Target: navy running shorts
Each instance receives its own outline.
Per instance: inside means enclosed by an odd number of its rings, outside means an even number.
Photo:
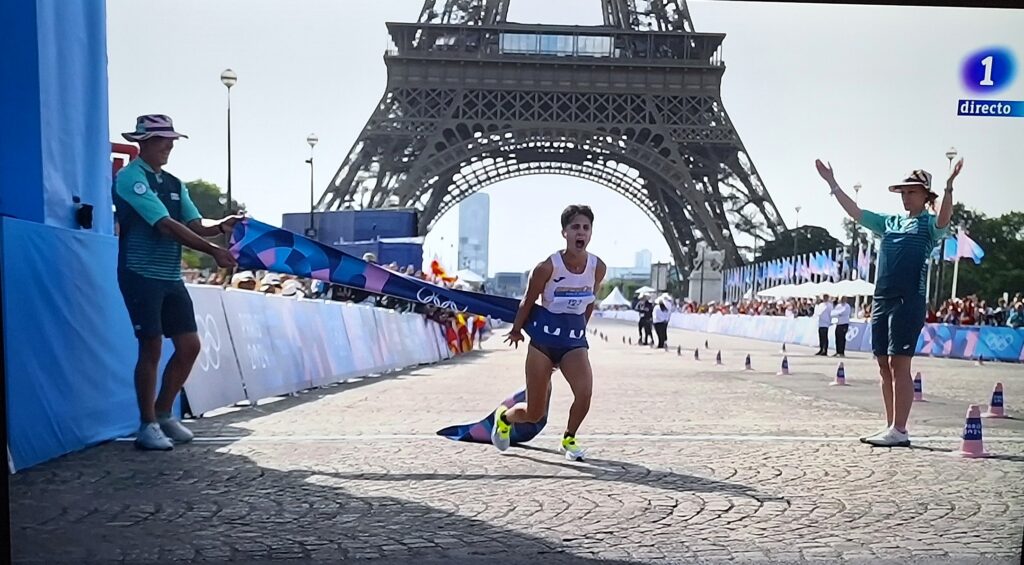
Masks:
[[[145,277],[128,269],[120,269],[118,273],[118,283],[137,338],[157,337],[161,335],[168,337],[197,332],[197,327],[192,300],[182,280],[170,281]]]
[[[532,347],[545,356],[551,361],[553,365],[558,366],[566,355],[570,352],[579,349],[588,349],[587,345],[568,347],[553,347],[541,345],[531,341],[530,347]]]
[[[926,319],[926,303],[924,297],[917,296],[906,298],[874,298],[871,315],[872,351],[876,357],[897,355],[902,356],[914,356],[919,338]]]

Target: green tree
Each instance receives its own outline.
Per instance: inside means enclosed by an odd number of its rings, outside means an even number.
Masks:
[[[848,217],[844,217],[842,221],[842,225],[847,245],[857,248],[861,248],[866,246],[870,238],[877,239],[866,229],[862,227],[855,221]]]
[[[204,218],[217,219],[225,216],[226,193],[216,184],[200,179],[184,183],[189,190],[189,195],[199,212]],[[189,268],[198,269],[213,269],[217,266],[211,257],[188,248],[183,248],[183,260]],[[231,210],[243,210],[245,205],[240,203],[233,199]],[[222,244],[224,238],[217,238]]]
[[[611,293],[614,288],[619,287],[624,296],[628,298],[637,289],[644,285],[639,282],[618,278],[606,280],[602,283],[599,298],[603,300],[605,298]]]
[[[186,183],[190,197],[204,218],[218,219],[225,216],[226,193],[216,184],[201,179],[197,179]],[[244,205],[233,199],[231,210],[244,210]]]
[[[828,231],[821,227],[808,225],[793,229],[782,233],[774,240],[767,241],[759,251],[756,261],[766,261],[788,257],[793,255],[795,249],[797,254],[801,254],[825,250],[831,250],[843,246],[842,242],[832,236]]]

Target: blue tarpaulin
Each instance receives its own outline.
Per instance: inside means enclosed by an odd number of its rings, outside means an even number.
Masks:
[[[132,375],[138,347],[116,281],[116,238],[6,218],[0,219],[0,252],[4,277],[3,296],[9,447],[16,470],[104,441],[129,434],[139,426]]]

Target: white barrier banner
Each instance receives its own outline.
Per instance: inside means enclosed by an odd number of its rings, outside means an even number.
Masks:
[[[361,312],[364,322],[368,328],[373,328],[372,332],[369,336],[369,340],[374,357],[375,363],[374,373],[382,373],[387,372],[390,368],[389,355],[387,348],[386,339],[384,335],[385,329],[383,321],[377,314],[375,308],[364,308]]]
[[[273,338],[275,350],[286,368],[283,377],[286,381],[291,383],[291,392],[312,388],[312,368],[307,366],[307,359],[303,352],[303,336],[308,330],[297,323],[297,304],[295,298],[273,295],[266,295],[265,307],[269,333]]]
[[[240,366],[247,397],[252,401],[290,393],[298,389],[291,380],[285,377],[288,372],[292,372],[295,366],[286,363],[295,363],[295,359],[282,359],[275,349],[274,341],[278,338],[269,332],[270,324],[267,317],[267,296],[257,292],[229,289],[221,295],[226,316],[237,358]]]
[[[373,312],[376,317],[378,330],[378,342],[384,355],[385,370],[389,371],[398,369],[404,366],[403,353],[399,338],[397,323],[399,315],[393,311],[384,309],[375,309]]]
[[[444,337],[444,329],[442,325],[434,321],[429,321],[428,324],[432,334],[432,338],[437,354],[439,360],[446,360],[451,358],[451,352]]]
[[[299,352],[302,362],[302,372],[303,382],[313,386],[320,386],[334,381],[332,368],[328,356],[327,334],[321,323],[320,311],[326,307],[322,302],[313,300],[285,298],[291,302],[289,307],[292,311],[292,319],[296,333],[293,338],[297,338],[299,345]]]
[[[427,362],[429,352],[426,350],[425,333],[425,328],[421,317],[413,314],[403,314],[401,317],[403,328],[403,332],[408,342],[410,365],[416,366]]]
[[[427,363],[433,360],[433,352],[434,346],[427,341],[427,333],[428,329],[423,318],[414,314],[404,314],[403,317],[406,327],[406,335],[409,336],[412,354],[413,364],[418,365]]]
[[[290,393],[343,380],[349,377],[389,371],[452,358],[441,325],[415,314],[400,314],[394,311],[346,303],[289,298],[248,291],[199,285],[187,285],[194,304],[199,334],[203,348],[185,387],[192,413],[196,415],[245,400],[256,400]]]
[[[394,312],[387,312],[391,327],[391,333],[387,334],[389,346],[394,353],[398,363],[393,367],[397,369],[408,367],[415,364],[414,358],[416,357],[414,349],[414,344],[410,342],[410,337],[407,324],[404,315]]]
[[[341,303],[329,301],[318,304],[317,308],[318,320],[317,328],[323,337],[322,341],[326,348],[325,353],[329,369],[329,377],[319,381],[315,380],[314,384],[321,385],[340,381],[358,375],[358,369],[354,358],[348,333],[344,320],[344,307]]]
[[[191,414],[199,415],[214,409],[235,404],[246,399],[244,387],[230,336],[222,302],[223,289],[215,286],[186,285],[194,306],[195,317],[202,349],[184,386]]]
[[[359,375],[366,375],[380,371],[383,366],[383,360],[378,349],[376,334],[377,326],[371,308],[360,305],[345,303],[343,307],[343,319],[349,338],[351,352]]]
[[[433,330],[432,324],[427,320],[421,316],[414,314],[410,314],[406,316],[409,320],[410,326],[418,337],[418,349],[419,353],[418,363],[423,364],[435,362],[439,360],[435,341],[430,337]]]

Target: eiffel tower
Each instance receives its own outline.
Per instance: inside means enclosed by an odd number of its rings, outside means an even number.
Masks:
[[[316,206],[319,211],[397,207],[418,209],[418,231],[424,235],[445,212],[473,193],[502,180],[530,174],[560,174],[586,179],[615,190],[642,209],[664,234],[676,265],[685,271],[691,265],[698,241],[723,252],[726,267],[743,263],[733,236],[737,231],[772,240],[786,228],[722,103],[720,88],[725,67],[722,56],[723,33],[696,33],[685,0],[601,0],[604,26],[525,25],[506,21],[510,0],[425,0],[417,23],[387,23],[392,43],[384,55],[388,78],[386,92]]]

